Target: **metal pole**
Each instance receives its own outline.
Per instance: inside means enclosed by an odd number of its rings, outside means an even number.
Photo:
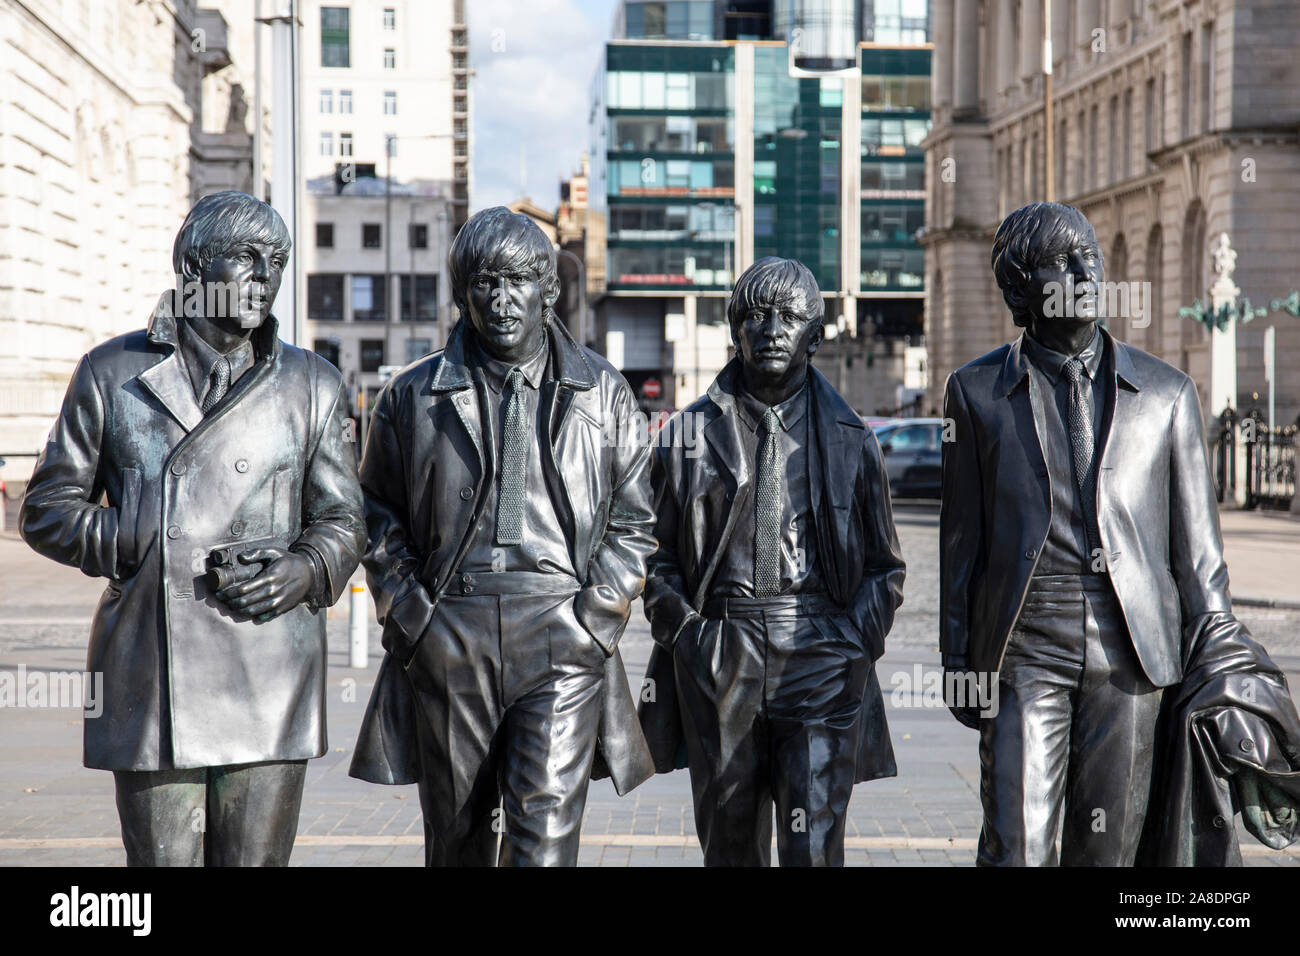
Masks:
[[[385,222],[383,240],[385,262],[384,285],[383,289],[385,310],[384,318],[385,328],[383,364],[391,364],[391,334],[394,315],[390,303],[393,299],[391,285],[392,274],[391,269],[392,232],[391,225],[391,187],[392,177],[391,162],[394,136],[388,135],[385,140],[386,146],[385,207]]]
[[[265,202],[265,184],[262,171],[263,163],[263,145],[262,57],[262,0],[254,0],[254,112],[255,116],[253,136],[253,164],[252,174],[253,184],[252,195]]]
[[[1054,158],[1055,150],[1052,93],[1053,54],[1052,47],[1052,21],[1051,14],[1052,0],[1043,0],[1045,9],[1043,20],[1044,26],[1043,44],[1044,102],[1044,124],[1045,200],[1055,202],[1056,186],[1054,179]]]
[[[368,664],[368,640],[369,608],[364,584],[354,583],[350,587],[350,619],[349,626],[350,640],[349,667],[356,669],[364,669]]]
[[[288,280],[282,284],[278,299],[280,306],[277,312],[284,317],[279,332],[281,338],[290,344],[298,345],[298,294],[301,269],[298,193],[297,119],[298,115],[297,22],[294,0],[286,0],[287,12],[270,18],[272,25],[272,70],[273,74],[272,111],[278,127],[272,143],[272,204],[288,227],[295,249],[291,251],[285,273]]]

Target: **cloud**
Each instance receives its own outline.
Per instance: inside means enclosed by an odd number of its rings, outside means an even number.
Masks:
[[[609,31],[613,0],[533,0],[523,3],[500,0],[477,0],[469,5],[472,78],[472,102],[474,180],[471,203],[474,210],[528,196],[545,208],[557,207],[559,180],[577,170],[581,153],[589,149],[590,138],[588,122],[592,84]]]

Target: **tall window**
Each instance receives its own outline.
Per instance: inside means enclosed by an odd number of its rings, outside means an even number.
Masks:
[[[377,223],[363,223],[362,230],[363,231],[362,242],[363,248],[371,248],[376,249],[382,247],[381,235],[382,237],[381,225]]]
[[[1202,26],[1200,66],[1200,132],[1209,132],[1213,121],[1214,49],[1214,23],[1210,21]]]
[[[320,155],[323,157],[333,157],[333,134],[330,132],[322,132],[320,135]]]
[[[320,102],[319,109],[322,114],[328,114],[333,112],[333,92],[329,89],[322,89],[320,92]]]
[[[346,68],[350,66],[350,48],[349,7],[321,7],[321,67],[331,67]]]
[[[343,89],[339,91],[339,114],[350,114],[353,112],[352,107],[352,91],[349,89]]]
[[[397,93],[394,91],[385,91],[383,97],[383,111],[385,115],[397,115]]]
[[[339,156],[349,158],[353,156],[353,138],[351,133],[341,133],[339,139]]]
[[[1192,99],[1195,91],[1192,70],[1192,34],[1189,30],[1183,34],[1181,40],[1180,72],[1181,82],[1180,123],[1180,139],[1188,138],[1191,134],[1192,110]]]
[[[357,321],[383,321],[385,317],[384,275],[380,274],[376,275],[362,275],[351,276],[351,291],[353,318]]]
[[[395,8],[383,8],[383,29],[391,31],[396,29],[395,16]]]
[[[383,67],[390,70],[395,69],[395,48],[385,48],[383,55]]]
[[[1157,147],[1158,120],[1157,116],[1156,81],[1153,77],[1146,80],[1144,91],[1144,123],[1145,129],[1144,150],[1148,153],[1154,151]]]
[[[309,274],[307,278],[308,296],[308,317],[313,320],[330,321],[341,321],[343,317],[343,274]]]
[[[373,373],[378,372],[380,367],[384,364],[384,347],[385,343],[383,339],[361,339],[360,344],[360,364],[362,373]]]
[[[1132,138],[1133,116],[1133,89],[1130,87],[1125,90],[1123,95],[1121,147],[1121,173],[1124,178],[1128,178],[1132,173]]]
[[[334,232],[333,223],[323,222],[317,222],[316,227],[316,244],[317,248],[333,248],[334,244]]]
[[[1119,99],[1117,95],[1112,95],[1109,101],[1108,108],[1108,141],[1107,145],[1108,159],[1108,184],[1114,184],[1119,179],[1119,165],[1121,158],[1119,124]]]

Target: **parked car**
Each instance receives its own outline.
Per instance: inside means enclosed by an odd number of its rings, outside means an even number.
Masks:
[[[941,445],[943,420],[939,418],[911,418],[892,420],[872,426],[879,441],[886,466],[892,496],[906,498],[939,498],[941,494]]]

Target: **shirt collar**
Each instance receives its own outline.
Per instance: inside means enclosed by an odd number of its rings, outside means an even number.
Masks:
[[[808,387],[806,380],[804,385],[792,396],[780,404],[772,407],[783,430],[789,432],[800,420],[806,411]],[[744,387],[743,383],[738,383],[737,394],[738,400],[737,405],[742,419],[750,431],[757,431],[768,407],[750,394]]]
[[[1094,324],[1092,340],[1074,356],[1070,356],[1052,349],[1039,342],[1026,330],[1023,337],[1024,343],[1024,350],[1032,363],[1044,373],[1055,386],[1063,374],[1064,365],[1073,357],[1078,357],[1082,361],[1086,372],[1090,379],[1096,380],[1105,349],[1105,339]]]
[[[196,393],[200,397],[206,393],[214,363],[221,358],[226,358],[230,365],[230,380],[231,384],[254,363],[254,354],[250,340],[245,338],[229,352],[224,355],[209,344],[195,330],[190,320],[179,321],[182,355]]]
[[[543,335],[542,344],[534,355],[517,366],[498,360],[490,356],[476,340],[473,349],[473,363],[483,370],[485,379],[494,392],[501,394],[507,377],[514,367],[520,368],[528,385],[535,389],[539,388],[544,376],[549,355],[549,331]]]

